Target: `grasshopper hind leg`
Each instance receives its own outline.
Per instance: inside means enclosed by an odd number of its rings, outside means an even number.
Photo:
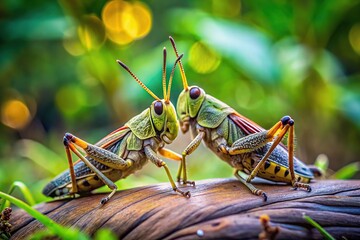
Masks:
[[[243,178],[241,176],[239,173],[239,170],[235,170],[234,175],[237,179],[247,187],[253,194],[258,196],[262,196],[265,202],[267,201],[267,194],[262,190],[257,188],[250,183],[248,182]]]
[[[274,140],[271,146],[264,155],[260,161],[250,174],[246,181],[249,183],[257,175],[259,171],[264,165],[266,161],[274,150],[279,144],[284,137],[287,132],[288,134],[288,160],[289,168],[291,179],[291,184],[295,189],[299,188],[310,192],[311,190],[310,184],[302,183],[296,180],[295,176],[294,167],[294,126],[295,122],[290,116],[285,116],[269,130],[265,132],[266,134],[266,139],[274,139]]]
[[[72,194],[77,193],[77,187],[75,175],[71,155],[71,151],[80,158],[80,160],[84,162],[112,191],[107,197],[101,199],[100,204],[103,205],[108,202],[113,195],[114,195],[117,190],[117,186],[98,169],[87,159],[79,152],[75,146],[76,145],[82,148],[86,151],[91,145],[69,133],[66,133],[64,137],[64,143],[69,163],[69,167],[72,183]],[[106,153],[109,155],[113,153],[107,152],[103,153],[103,149],[99,149],[94,147],[92,154],[96,155],[101,156]],[[106,155],[105,158],[109,158]],[[93,155],[87,153],[91,156]],[[76,192],[73,191],[76,190]]]

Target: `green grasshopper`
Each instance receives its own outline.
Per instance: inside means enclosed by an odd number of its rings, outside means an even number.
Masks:
[[[129,120],[124,126],[117,129],[93,145],[69,133],[65,133],[64,142],[67,157],[69,164],[69,169],[60,174],[47,184],[43,190],[43,194],[50,197],[56,197],[66,195],[85,194],[106,184],[112,190],[110,194],[101,200],[101,204],[105,204],[113,196],[118,187],[113,182],[127,177],[127,176],[142,168],[145,164],[149,160],[157,166],[164,168],[171,184],[173,190],[186,197],[190,197],[190,193],[181,191],[176,185],[165,162],[158,157],[157,153],[167,158],[174,160],[181,161],[182,157],[169,149],[164,148],[164,144],[169,144],[177,137],[179,126],[174,106],[170,101],[170,93],[173,75],[177,64],[180,60],[182,55],[178,57],[174,64],[169,80],[168,86],[166,91],[166,50],[164,47],[163,54],[163,62],[162,79],[164,99],[160,99],[137,78],[125,64],[118,60],[117,61],[136,81],[144,90],[152,96],[156,100],[148,108],[138,115]],[[80,158],[75,164],[72,161],[71,151]],[[87,156],[82,155],[77,148],[83,149]]]
[[[295,189],[300,188],[311,192],[310,181],[318,171],[306,166],[299,160],[294,157],[294,121],[290,116],[285,116],[271,128],[267,131],[257,124],[238,113],[234,109],[217,99],[205,93],[203,89],[197,86],[188,86],[187,80],[185,74],[181,61],[179,61],[179,65],[183,86],[183,90],[178,97],[177,106],[177,112],[180,119],[180,126],[183,133],[188,132],[190,128],[194,138],[182,153],[182,159],[178,173],[178,181],[184,184],[195,184],[187,179],[186,163],[185,158],[195,150],[203,139],[206,146],[210,149],[223,160],[229,164],[235,169],[234,173],[235,177],[249,189],[255,195],[262,195],[266,202],[267,196],[265,192],[253,186],[250,182],[255,176],[277,182],[290,183]],[[288,131],[288,149],[280,142]],[[177,57],[178,52],[173,38],[169,37]],[[248,174],[247,179],[243,178],[239,173],[239,170]]]

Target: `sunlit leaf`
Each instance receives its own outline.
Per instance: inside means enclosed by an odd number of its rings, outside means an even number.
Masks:
[[[339,179],[350,179],[356,174],[360,171],[360,162],[353,162],[355,163],[351,163],[345,166],[340,169],[334,174],[334,178]]]

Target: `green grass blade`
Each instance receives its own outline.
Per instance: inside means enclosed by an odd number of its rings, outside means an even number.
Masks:
[[[10,187],[8,194],[11,195],[17,186],[19,188],[25,199],[28,203],[31,206],[35,205],[35,201],[29,189],[23,182],[19,181],[15,181]],[[5,208],[6,202],[6,200],[4,199],[1,204],[0,207],[0,211],[1,211]]]
[[[82,240],[89,239],[85,234],[76,229],[70,229],[62,226],[58,224],[48,217],[39,212],[24,202],[14,197],[0,191],[0,197],[9,201],[20,208],[24,210],[30,215],[36,219],[41,223],[46,226],[49,230],[61,238],[66,240],[75,239],[80,239]]]
[[[314,227],[323,235],[325,239],[330,240],[335,240],[335,238],[330,235],[326,230],[315,221],[311,218],[308,216],[304,214],[303,217],[306,221]]]
[[[21,192],[29,205],[32,206],[36,204],[34,199],[29,189],[23,182],[19,181],[15,181],[11,186],[9,191],[8,194],[11,195],[13,191],[14,191],[17,186]]]

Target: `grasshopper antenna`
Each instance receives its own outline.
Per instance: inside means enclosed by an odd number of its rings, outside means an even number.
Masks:
[[[128,67],[123,63],[119,60],[116,60],[117,62],[118,63],[131,75],[142,88],[154,98],[155,98],[155,99],[160,101],[160,98],[155,95],[151,90],[144,85]]]
[[[188,91],[188,85],[184,69],[182,64],[181,61],[179,61],[180,71],[182,79],[184,90]],[[174,39],[170,36],[169,37],[170,40],[176,55],[176,57],[180,57],[179,56],[176,46]]]
[[[177,63],[180,63],[180,61],[183,56],[183,54],[179,55],[181,56],[178,56],[176,60],[172,69],[171,74],[169,80],[168,88],[167,93],[167,98],[165,98],[165,102],[168,103],[169,103],[170,97],[170,93],[172,82],[172,78],[173,80],[174,73]]]
[[[163,91],[163,95],[164,99],[167,99],[166,84],[166,60],[167,52],[165,46],[163,49],[163,64],[162,79]]]

